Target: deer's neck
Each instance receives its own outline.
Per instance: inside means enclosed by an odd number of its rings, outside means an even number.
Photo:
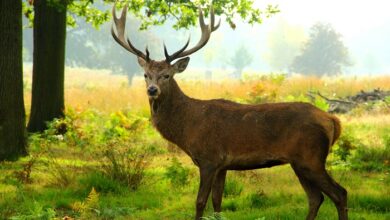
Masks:
[[[154,125],[164,138],[180,146],[184,142],[183,131],[186,126],[186,122],[185,118],[188,117],[187,110],[191,104],[192,99],[187,96],[183,93],[174,79],[172,80],[169,91],[161,96],[155,100],[149,100],[151,110],[152,120]]]

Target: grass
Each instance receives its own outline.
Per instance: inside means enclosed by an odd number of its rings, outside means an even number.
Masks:
[[[49,207],[56,211],[58,216],[74,215],[70,207],[73,203],[84,200],[91,189],[91,184],[85,182],[92,182],[99,192],[99,204],[100,218],[110,215],[124,219],[190,219],[193,213],[194,201],[196,194],[197,178],[192,178],[190,184],[184,188],[172,187],[167,180],[160,180],[162,173],[151,175],[148,183],[141,187],[136,192],[115,183],[108,183],[106,179],[94,176],[81,177],[74,185],[65,189],[51,186],[39,187],[34,187],[36,183],[15,189],[13,197],[8,191],[8,199],[0,202],[0,207],[2,211],[2,218],[7,217],[7,212],[11,215],[32,214],[38,204],[43,207]],[[245,186],[241,194],[233,197],[224,198],[223,206],[224,216],[230,219],[254,219],[262,217],[269,219],[303,219],[306,214],[306,197],[291,169],[286,166],[271,169],[252,171],[248,174],[230,173],[228,178],[239,178]],[[359,172],[334,171],[333,175],[340,183],[347,187],[349,194],[349,203],[351,219],[388,219],[389,215],[390,200],[388,189],[389,177],[385,174],[378,173],[365,175]],[[319,219],[336,219],[336,209],[330,201],[326,200],[320,211]],[[211,215],[212,211],[210,204],[206,213]],[[256,175],[256,182],[252,177]],[[20,205],[15,207],[16,203]]]
[[[174,78],[178,79],[180,86],[186,94],[192,97],[201,99],[224,98],[240,101],[246,100],[249,94],[256,86],[260,84],[264,87],[266,91],[273,90],[277,91],[278,101],[282,101],[289,96],[297,97],[305,94],[310,90],[318,90],[322,93],[330,97],[343,97],[355,94],[361,90],[367,91],[378,88],[385,90],[390,90],[390,77],[386,76],[368,77],[325,77],[321,78],[296,75],[289,78],[284,78],[275,80],[276,77],[253,76],[248,73],[243,75],[249,75],[241,81],[233,80],[222,76],[224,76],[221,72],[214,73],[220,77],[213,81],[206,81],[193,77],[186,77],[196,74],[189,71],[183,74],[179,74]],[[66,68],[65,81],[66,90],[65,95],[66,106],[82,111],[92,108],[104,112],[114,112],[129,109],[138,113],[145,115],[149,114],[149,109],[143,77],[136,77],[131,87],[127,86],[126,76],[116,75],[110,75],[110,71],[104,71],[98,70]],[[26,69],[24,78],[26,82],[26,93],[25,97],[26,109],[28,110],[30,106],[31,94],[31,69]]]
[[[29,140],[31,157],[22,158],[15,162],[0,162],[0,219],[61,219],[66,216],[81,219],[118,219],[173,220],[192,219],[194,214],[195,200],[199,183],[198,172],[190,158],[180,151],[172,150],[172,146],[160,137],[148,121],[149,111],[144,84],[140,78],[136,78],[132,86],[127,88],[125,76],[111,76],[108,72],[82,69],[67,69],[66,80],[66,93],[67,119],[55,122],[45,134],[31,136]],[[339,159],[337,153],[332,152],[329,158],[328,167],[330,174],[341,184],[346,187],[349,193],[349,211],[351,219],[368,220],[390,220],[390,184],[388,151],[390,119],[389,109],[381,107],[374,111],[369,112],[364,109],[340,116],[345,132],[352,137],[357,149],[351,149],[351,153],[344,162]],[[226,187],[222,206],[224,219],[256,220],[291,219],[304,219],[307,212],[307,201],[306,196],[291,168],[287,165],[268,169],[240,172],[228,172]],[[390,77],[362,78],[321,78],[294,76],[288,79],[278,75],[271,76],[251,76],[241,81],[225,79],[210,82],[192,78],[178,77],[182,89],[190,96],[203,99],[216,98],[225,98],[242,102],[306,100],[305,93],[309,90],[318,90],[331,97],[351,95],[361,90],[369,90],[379,87],[385,90],[390,90]],[[123,157],[120,161],[133,161],[134,156],[148,154],[145,165],[141,167],[143,180],[134,189],[122,178],[116,179],[115,176],[124,177],[133,174],[132,166],[124,164],[120,165],[123,169],[106,169],[108,162],[103,153],[108,149],[116,149]],[[327,198],[319,212],[318,220],[337,219],[336,207]],[[56,126],[60,123],[66,123],[69,132],[63,136],[55,135]],[[373,163],[369,165],[380,169],[354,168],[351,163],[357,164],[363,159]],[[30,99],[30,74],[26,73],[26,110]],[[214,220],[212,207],[209,201],[205,215]],[[30,163],[31,169],[27,169]]]

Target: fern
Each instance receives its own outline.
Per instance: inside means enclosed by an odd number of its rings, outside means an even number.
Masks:
[[[99,204],[98,205],[99,201],[99,195],[96,191],[94,187],[92,187],[92,189],[87,198],[86,199],[86,203],[87,207],[93,208],[93,207],[97,208]]]
[[[84,202],[78,201],[76,202],[71,205],[71,208],[80,215],[80,219],[89,219],[100,215],[99,204],[99,196],[98,191],[97,193],[93,186],[91,190]]]

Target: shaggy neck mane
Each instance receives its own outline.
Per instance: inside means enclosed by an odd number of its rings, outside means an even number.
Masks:
[[[172,142],[179,145],[183,141],[179,139],[181,139],[181,135],[177,135],[182,133],[185,126],[187,114],[187,110],[191,103],[193,99],[190,98],[183,93],[174,79],[171,80],[169,87],[169,91],[165,94],[161,94],[156,100],[150,99],[149,100],[153,124],[162,135],[163,137]]]

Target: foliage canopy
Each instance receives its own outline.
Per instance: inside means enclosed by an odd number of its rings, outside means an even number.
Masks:
[[[197,0],[193,1],[187,0],[169,0],[165,1],[159,0],[152,1],[144,0],[122,0],[117,3],[118,8],[122,8],[125,4],[129,3],[129,11],[142,22],[140,27],[141,31],[155,25],[161,25],[173,18],[174,20],[173,26],[175,29],[186,28],[195,25],[198,17],[198,7],[202,8],[207,15],[209,10],[204,10],[210,8],[210,1],[202,0]],[[111,19],[110,10],[106,5],[111,5],[116,1],[112,0],[81,0],[77,1],[71,0],[47,0],[61,11],[61,2],[66,1],[68,10],[68,17],[67,22],[69,26],[76,26],[76,17],[84,17],[87,22],[92,24],[96,28],[105,22]],[[216,14],[225,16],[227,21],[233,29],[235,27],[234,16],[238,15],[246,22],[252,24],[261,23],[264,16],[268,17],[280,11],[278,7],[273,5],[268,5],[265,9],[261,10],[253,6],[255,0],[214,0],[212,3]],[[33,11],[32,7],[25,3],[24,6],[24,15],[31,20],[33,19]]]

